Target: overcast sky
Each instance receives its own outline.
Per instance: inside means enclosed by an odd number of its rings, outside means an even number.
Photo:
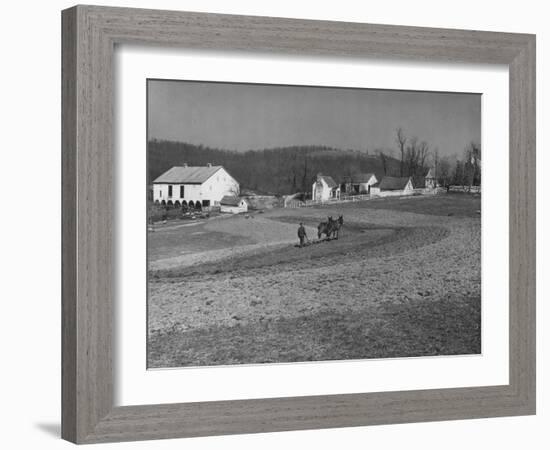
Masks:
[[[294,145],[324,145],[341,149],[373,150],[379,148],[394,148],[396,155],[395,128],[402,127],[407,137],[415,136],[428,142],[431,148],[438,147],[441,155],[461,154],[470,141],[481,142],[481,96],[477,94],[437,93],[359,89],[269,85],[150,80],[148,84],[148,139],[165,139],[240,151]]]

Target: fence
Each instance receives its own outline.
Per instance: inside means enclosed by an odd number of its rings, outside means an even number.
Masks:
[[[463,185],[465,186],[459,185],[453,185],[449,186],[449,191],[452,192],[465,192],[475,194],[481,194],[481,186],[473,186]]]
[[[287,208],[296,208],[312,206],[321,205],[327,205],[343,203],[360,201],[367,200],[373,197],[369,194],[362,194],[358,195],[341,195],[340,198],[334,198],[326,200],[304,200],[306,201],[294,200],[288,201],[285,206]]]

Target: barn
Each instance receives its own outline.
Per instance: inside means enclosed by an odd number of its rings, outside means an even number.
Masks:
[[[244,198],[240,198],[235,196],[224,196],[220,202],[220,211],[223,213],[230,213],[234,214],[243,213],[248,211],[248,203]]]
[[[207,208],[211,206],[219,206],[223,197],[229,195],[235,196],[239,194],[239,184],[227,171],[223,166],[217,166],[210,164],[203,166],[189,166],[185,164],[181,166],[174,166],[153,181],[153,200],[155,204],[178,207],[184,206],[198,209]]]
[[[375,185],[378,181],[374,173],[357,173],[357,174],[345,176],[343,177],[341,185],[342,192],[350,195],[359,194],[371,194],[371,187]]]
[[[332,177],[324,175],[319,173],[317,176],[315,181],[312,186],[312,199],[315,201],[326,201],[340,198],[340,186],[334,181]]]
[[[414,188],[411,177],[383,177],[379,184],[380,194],[378,195],[406,195],[414,193]]]

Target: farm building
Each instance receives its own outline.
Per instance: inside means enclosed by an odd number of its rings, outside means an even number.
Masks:
[[[403,195],[412,194],[414,190],[414,186],[410,177],[383,177],[378,186],[380,190],[379,195]]]
[[[413,182],[415,188],[420,189],[435,189],[437,186],[435,175],[435,170],[431,168],[425,172],[424,176],[414,177]]]
[[[155,204],[165,205],[178,207],[185,206],[201,209],[205,207],[218,206],[223,197],[228,195],[235,196],[239,194],[239,183],[221,166],[214,166],[210,164],[206,166],[174,166],[153,181],[153,199]]]
[[[374,173],[360,173],[356,174],[343,177],[341,186],[341,190],[347,194],[353,195],[354,194],[369,194],[371,191],[371,187],[375,185],[378,181]]]
[[[248,211],[248,205],[247,201],[243,198],[228,195],[223,197],[220,202],[220,211],[223,213],[229,213],[236,214],[246,212]]]
[[[435,189],[437,186],[435,171],[431,167],[427,172],[424,177],[425,185],[424,187],[430,189]]]
[[[340,199],[340,188],[334,180],[329,176],[318,174],[316,180],[313,184],[312,189],[312,199],[315,201],[325,201],[333,199]]]

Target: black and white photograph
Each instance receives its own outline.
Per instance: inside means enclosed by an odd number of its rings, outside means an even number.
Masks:
[[[481,94],[473,93],[406,91],[357,88],[148,79],[147,84],[147,361],[148,369],[180,367],[481,354]]]

